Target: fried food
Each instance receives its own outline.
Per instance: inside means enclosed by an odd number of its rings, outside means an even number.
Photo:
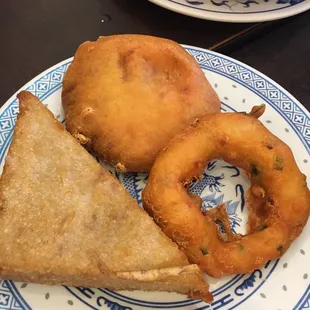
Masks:
[[[170,40],[148,36],[138,35],[115,35],[106,37],[101,37],[95,42],[85,42],[79,47],[69,68],[64,78],[62,97],[67,129],[79,142],[95,152],[103,160],[123,172],[148,172],[160,150],[164,148],[172,137],[191,123],[194,118],[208,113],[220,111],[220,102],[217,95],[210,85],[196,61],[178,44]]]
[[[178,248],[156,225],[153,221],[110,173],[105,171],[88,152],[84,150],[53,116],[51,112],[34,96],[28,92],[21,92],[18,96],[20,103],[20,109],[12,143],[7,156],[3,174],[0,181],[0,278],[48,284],[60,284],[89,287],[104,287],[112,289],[127,290],[173,291],[185,294],[193,298],[201,298],[210,302],[211,296],[198,265],[189,265],[186,256]]]
[[[172,139],[167,148],[162,151],[156,160],[143,193],[143,206],[167,235],[175,241],[185,251],[191,263],[196,263],[209,275],[216,277],[238,273],[248,273],[263,265],[269,260],[278,258],[288,249],[290,245],[301,233],[308,220],[310,208],[310,196],[306,181],[306,176],[301,173],[294,159],[291,149],[282,141],[271,133],[255,116],[260,116],[262,109],[253,109],[252,116],[239,113],[227,113],[208,115],[202,117],[176,137]],[[252,185],[251,192],[261,202],[251,208],[249,233],[245,236],[239,235],[232,236],[228,233],[228,238],[222,238],[214,221],[221,218],[221,212],[208,211],[202,214],[201,209],[201,200],[198,196],[189,195],[183,185],[189,183],[194,178],[201,175],[207,163],[211,160],[221,158],[230,163],[244,169],[249,173]],[[257,220],[258,216],[262,217],[259,226]]]

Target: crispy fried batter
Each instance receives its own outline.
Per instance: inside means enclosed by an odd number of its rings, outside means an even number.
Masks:
[[[204,216],[207,216],[211,218],[213,222],[218,223],[216,224],[221,224],[225,231],[225,233],[221,233],[220,226],[218,226],[218,234],[220,238],[224,241],[230,241],[237,240],[239,236],[233,233],[233,232],[230,225],[229,217],[226,210],[226,206],[225,204],[221,204],[221,205],[211,209],[202,212]]]
[[[0,278],[51,284],[63,284],[76,286],[105,287],[113,289],[174,291],[210,301],[211,296],[198,265],[189,265],[185,256],[171,240],[165,236],[148,215],[138,205],[116,179],[103,169],[90,154],[81,147],[35,96],[28,92],[21,92],[18,96],[20,103],[20,110],[12,142],[0,182],[0,226],[2,230],[0,236]]]
[[[198,64],[181,46],[174,42],[166,39],[139,35],[115,35],[106,37],[101,37],[95,42],[85,42],[78,48],[73,61],[64,77],[62,99],[65,112],[67,128],[78,141],[90,149],[94,150],[103,160],[110,163],[117,169],[123,172],[130,171],[149,171],[160,150],[164,148],[173,136],[188,125],[198,116],[213,112],[220,112],[220,102],[216,94],[208,82]]]
[[[191,262],[195,262],[210,275],[217,277],[237,273],[248,273],[261,266],[269,260],[280,257],[300,234],[308,220],[310,209],[310,195],[305,176],[300,172],[290,148],[265,128],[262,123],[255,118],[261,115],[262,109],[252,109],[253,116],[240,113],[226,113],[203,116],[195,125],[188,128],[171,140],[167,148],[157,158],[150,174],[147,185],[143,192],[143,206],[154,218],[156,222],[158,218],[164,219],[160,224],[165,233],[180,245],[184,250]],[[195,176],[200,175],[209,161],[216,158],[221,158],[244,169],[250,174],[252,183],[251,194],[257,201],[252,201],[249,228],[251,234],[237,238],[230,242],[226,242],[219,238],[217,227],[211,216],[204,216],[197,206],[193,207],[193,199],[188,194],[183,185],[184,180],[190,180]]]

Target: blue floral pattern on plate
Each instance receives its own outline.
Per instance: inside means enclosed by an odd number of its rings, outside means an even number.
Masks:
[[[199,6],[205,4],[206,1],[210,1],[212,5],[219,7],[220,6],[226,6],[230,8],[231,10],[234,6],[238,5],[242,5],[245,8],[250,8],[252,4],[253,5],[258,5],[260,4],[259,0],[198,0],[200,1],[192,0],[186,0],[187,3],[194,6]],[[273,1],[275,4],[280,5],[286,5],[284,4],[291,6],[298,4],[305,1],[306,0],[264,0],[264,2],[268,2]]]
[[[310,9],[310,2],[305,0],[148,0],[158,5],[173,11],[198,18],[217,21],[228,22],[237,22],[246,23],[267,21],[284,18],[298,14]]]

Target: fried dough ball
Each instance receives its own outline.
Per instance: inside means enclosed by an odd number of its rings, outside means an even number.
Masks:
[[[169,40],[155,37],[139,35],[114,35],[106,37],[101,37],[95,42],[85,42],[79,47],[63,81],[62,101],[65,113],[67,128],[78,141],[89,149],[94,151],[101,159],[123,172],[145,172],[149,171],[159,151],[164,148],[172,137],[192,122],[195,118],[208,113],[220,111],[220,101],[196,61],[178,44]]]

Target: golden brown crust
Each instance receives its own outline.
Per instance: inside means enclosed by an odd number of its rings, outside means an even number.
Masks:
[[[69,133],[62,128],[49,110],[34,96],[26,91],[18,95],[20,102],[20,112],[0,183],[0,226],[2,230],[0,236],[0,278],[45,283],[96,287],[100,286],[121,289],[165,290],[173,277],[178,285],[169,289],[184,293],[189,293],[197,288],[207,294],[208,288],[198,267],[189,265],[185,256],[171,240],[167,238],[164,234],[130,196],[120,183],[100,166],[89,153],[82,148]],[[119,276],[125,273],[144,271],[151,275],[154,268],[162,280],[147,281],[137,278],[132,280]],[[173,272],[174,268],[184,268],[184,275]]]
[[[165,150],[160,153],[156,160],[149,177],[147,185],[143,192],[143,206],[162,228],[164,232],[181,246],[185,251],[190,261],[197,264],[211,276],[219,277],[225,275],[250,272],[264,264],[269,260],[278,258],[285,252],[293,241],[299,236],[307,222],[310,210],[310,195],[305,176],[301,173],[288,146],[265,128],[262,123],[255,118],[260,114],[256,111],[254,117],[238,113],[224,113],[204,116],[197,122],[172,139]],[[214,158],[222,158],[228,162],[244,169],[251,175],[252,186],[251,193],[258,201],[251,200],[249,230],[252,234],[223,241],[218,235],[217,225],[213,222],[212,214],[206,212],[204,216],[201,212],[201,201],[189,196],[184,188],[183,183],[202,173],[207,163]],[[259,215],[261,221],[256,220]]]
[[[52,285],[60,285],[88,287],[102,287],[113,290],[131,290],[175,292],[186,295],[190,298],[195,299],[200,299],[206,302],[210,303],[213,299],[208,286],[204,279],[200,270],[197,265],[186,265],[188,266],[152,270],[128,272],[106,273],[99,273],[90,269],[80,273],[70,274],[65,270],[61,273],[56,273],[52,271],[42,273],[32,270],[28,272],[22,267],[19,269],[4,269],[0,274],[2,279],[7,279],[22,282],[31,282]]]
[[[176,133],[190,124],[193,119],[206,113],[219,112],[220,108],[220,101],[196,62],[181,46],[174,42],[166,39],[139,35],[114,35],[116,36],[101,37],[95,42],[85,42],[79,47],[63,81],[63,88],[62,99],[65,112],[67,129],[83,144],[88,148],[92,149],[103,159],[122,171],[149,171],[158,153]]]

